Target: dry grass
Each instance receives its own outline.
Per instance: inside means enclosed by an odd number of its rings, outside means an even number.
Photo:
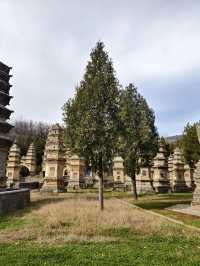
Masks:
[[[179,226],[173,224],[160,217],[155,217],[155,216],[134,208],[121,202],[116,199],[108,199],[105,203],[105,210],[101,213],[97,200],[91,200],[80,198],[73,199],[69,197],[65,198],[61,196],[60,201],[55,202],[51,199],[45,199],[47,200],[45,204],[40,204],[31,209],[30,213],[25,213],[21,219],[25,219],[26,221],[25,225],[17,230],[4,230],[0,236],[0,242],[11,242],[22,239],[25,240],[31,239],[42,244],[62,244],[66,242],[93,241],[112,241],[117,240],[121,237],[112,234],[113,231],[117,232],[117,230],[126,229],[133,233],[148,234],[160,233],[165,234],[183,233],[184,229]],[[36,195],[34,199],[35,203],[41,200],[40,196]]]
[[[131,207],[122,205],[123,204],[114,199],[108,200],[106,202],[106,206],[105,211],[101,212],[99,209],[99,205],[97,201],[91,201],[80,199],[73,200],[69,198],[69,200],[44,206],[43,206],[38,210],[32,212],[30,216],[40,217],[40,221],[44,223],[44,230],[49,233],[53,231],[60,233],[60,230],[71,234],[80,235],[95,236],[99,234],[103,231],[112,228],[112,229],[123,228],[130,228],[147,232],[152,231],[155,227],[159,226],[161,221],[155,221],[155,217],[148,216],[141,211],[131,209]]]

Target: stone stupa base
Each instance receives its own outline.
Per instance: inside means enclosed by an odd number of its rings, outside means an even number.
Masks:
[[[63,179],[53,178],[46,178],[45,177],[44,182],[41,189],[40,188],[40,192],[45,194],[46,193],[59,193],[64,192],[66,191],[65,186],[64,180]]]
[[[184,192],[189,192],[190,190],[190,189],[186,184],[185,182],[178,182],[180,183],[173,184],[172,187],[172,191],[175,192],[179,193]]]
[[[193,194],[193,199],[191,204],[192,206],[196,206],[199,205],[200,207],[200,188],[196,188]]]
[[[122,182],[116,181],[118,182],[114,182],[113,186],[113,190],[119,192],[125,192],[126,190],[126,186],[124,182]]]
[[[142,180],[137,180],[136,183],[137,190],[138,194],[151,194],[155,193],[155,190],[153,186],[153,182],[150,180],[149,179],[145,180],[144,179]]]
[[[167,193],[171,191],[171,189],[169,183],[170,182],[164,181],[154,181],[154,186],[156,194],[157,193]]]

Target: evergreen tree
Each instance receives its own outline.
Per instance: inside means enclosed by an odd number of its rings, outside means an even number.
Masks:
[[[93,171],[99,175],[99,196],[101,209],[104,209],[103,194],[103,178],[104,172],[108,170],[111,161],[114,155],[114,148],[117,137],[117,129],[119,101],[118,81],[115,76],[115,73],[112,62],[105,50],[103,42],[98,42],[96,46],[92,51],[90,55],[90,60],[87,65],[84,77],[80,84],[76,89],[75,97],[66,103],[63,108],[64,121],[66,125],[66,142],[72,152],[76,153],[85,158],[87,162],[90,162]]]
[[[121,123],[119,140],[118,143],[118,147],[119,151],[124,159],[125,172],[131,177],[133,185],[133,195],[136,200],[137,198],[136,179],[136,175],[139,171],[141,164],[145,166],[149,166],[152,159],[154,157],[157,150],[157,140],[158,136],[157,131],[155,125],[155,119],[153,111],[149,107],[145,99],[137,92],[137,88],[132,84],[125,88],[126,89],[121,91],[120,104],[120,119]]]
[[[183,136],[179,144],[183,151],[185,160],[187,164],[189,164],[193,168],[200,158],[200,145],[198,141],[196,126],[196,123],[192,124],[192,125],[188,123],[184,129]]]

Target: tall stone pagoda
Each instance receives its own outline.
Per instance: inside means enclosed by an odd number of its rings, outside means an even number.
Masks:
[[[184,163],[183,154],[181,150],[177,147],[174,151],[173,160],[173,167],[171,176],[172,180],[171,187],[172,185],[172,190],[175,192],[184,192],[188,191],[184,177]]]
[[[10,72],[11,68],[4,64],[4,63],[0,62],[0,190],[5,190],[6,188],[6,164],[8,153],[8,151],[12,143],[8,135],[9,132],[12,127],[7,121],[10,117],[12,111],[7,108],[7,104],[8,106],[12,97],[9,94],[9,93],[11,86],[9,83],[9,81],[11,77]]]
[[[15,185],[20,182],[20,149],[16,143],[14,143],[11,147],[9,151],[9,153],[6,170],[7,174],[6,174],[8,178],[8,182],[7,180],[8,185]]]
[[[45,163],[44,167],[45,171],[45,176],[43,185],[41,189],[41,192],[63,192],[65,189],[64,179],[63,177],[64,173],[65,161],[65,157],[64,136],[64,131],[62,127],[58,124],[55,124],[50,128],[45,148]]]
[[[153,184],[156,192],[161,193],[165,193],[169,191],[170,189],[170,185],[168,175],[168,165],[165,153],[164,147],[161,142],[159,145],[159,150],[156,156],[153,161]]]
[[[27,167],[30,173],[30,176],[34,176],[36,172],[36,157],[34,143],[31,143],[29,146],[26,156],[23,156],[21,161],[21,165]]]

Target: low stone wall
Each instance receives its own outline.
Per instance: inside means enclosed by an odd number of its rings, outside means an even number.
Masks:
[[[15,190],[11,190],[0,192],[0,215],[12,211],[25,208],[25,207],[29,205],[30,201],[30,190],[28,189],[17,189]]]
[[[31,190],[34,189],[39,189],[40,187],[39,181],[34,181],[30,182],[20,182],[19,187],[22,188],[27,188]]]

